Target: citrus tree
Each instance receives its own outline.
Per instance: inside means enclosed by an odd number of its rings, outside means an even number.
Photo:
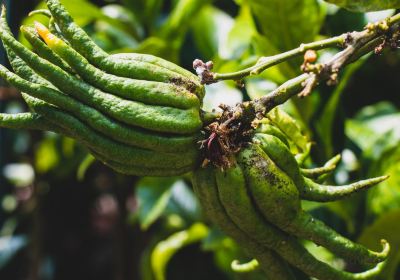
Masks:
[[[400,39],[400,15],[394,10],[400,6],[399,1],[332,1],[335,5],[315,0],[301,1],[250,0],[217,2],[196,0],[162,1],[124,1],[99,7],[85,0],[64,1],[45,0],[23,20],[17,37],[10,28],[7,7],[3,6],[0,22],[0,35],[10,67],[0,66],[0,76],[18,91],[8,91],[18,102],[8,102],[0,118],[0,127],[24,130],[20,132],[6,131],[5,141],[16,140],[7,152],[9,158],[17,162],[3,166],[3,228],[1,232],[5,247],[0,249],[0,269],[3,274],[61,279],[66,265],[77,268],[68,278],[177,279],[310,279],[397,279],[400,256],[397,223],[400,198],[398,172],[399,115],[396,94]],[[88,244],[94,248],[79,258],[61,262],[70,248],[77,254]],[[89,266],[111,263],[112,267],[95,269]],[[105,260],[96,260],[94,252],[105,254]],[[55,233],[57,237],[46,247],[46,239]],[[65,249],[58,249],[69,240]],[[24,257],[30,260],[21,265]],[[89,243],[83,241],[93,236]]]

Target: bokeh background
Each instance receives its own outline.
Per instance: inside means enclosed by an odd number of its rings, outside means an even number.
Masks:
[[[91,158],[83,148],[72,140],[52,133],[0,129],[0,279],[33,280],[94,279],[98,280],[153,279],[263,279],[261,273],[235,274],[230,267],[232,259],[249,260],[235,242],[208,223],[192,191],[189,176],[174,178],[142,178],[118,174]],[[275,54],[296,47],[301,43],[362,29],[367,22],[382,19],[393,14],[394,10],[372,13],[354,13],[314,0],[128,0],[112,1],[67,0],[62,1],[78,23],[108,52],[138,52],[154,54],[175,62],[190,70],[193,59],[213,60],[217,72],[231,72],[253,64],[260,56]],[[283,107],[300,121],[304,131],[315,144],[307,166],[317,166],[336,154],[342,154],[341,164],[327,182],[342,184],[372,176],[390,174],[390,179],[374,188],[344,201],[324,204],[303,203],[304,208],[342,234],[373,249],[379,249],[379,239],[387,238],[392,246],[392,252],[382,280],[400,279],[400,79],[400,51],[387,50],[380,54],[367,56],[346,68],[337,87],[319,86],[310,97],[302,99],[295,98]],[[299,74],[302,60],[298,58],[273,68],[259,76],[246,79],[243,88],[232,82],[222,82],[208,87],[204,107],[208,109],[217,107],[221,102],[231,104],[265,95],[286,80]],[[42,16],[27,17],[28,11],[45,6],[41,1],[6,0],[9,23],[17,37],[20,24],[31,24],[34,19],[46,23],[47,19]],[[0,112],[20,112],[28,110],[17,90],[0,83]],[[305,243],[309,250],[319,258],[338,268],[357,272],[363,268],[337,258],[322,248]],[[337,50],[330,49],[320,52],[320,62],[329,59]],[[8,65],[3,49],[0,53],[1,64]],[[299,279],[307,279],[301,272],[296,272]]]

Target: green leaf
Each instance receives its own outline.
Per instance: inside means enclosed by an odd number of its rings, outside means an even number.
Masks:
[[[390,103],[386,102],[381,102],[364,108],[354,118],[346,122],[346,133],[351,140],[363,151],[362,156],[371,163],[368,169],[368,176],[372,177],[384,175],[390,175],[389,179],[379,184],[368,191],[367,200],[367,208],[369,213],[373,215],[379,215],[395,209],[400,209],[400,138],[400,114],[396,108]]]
[[[179,54],[179,45],[171,43],[167,40],[156,37],[149,37],[142,42],[134,49],[132,51],[139,53],[151,54],[168,60],[177,63]]]
[[[57,137],[47,137],[42,140],[39,145],[35,152],[35,168],[37,172],[43,174],[51,170],[57,166],[60,162],[60,152],[57,146]]]
[[[313,41],[321,28],[325,14],[325,10],[324,6],[319,4],[317,0],[248,0],[249,4],[258,24],[260,33],[253,38],[253,43],[256,53],[263,56],[268,56],[280,53],[297,47],[302,43]],[[286,80],[295,77],[300,71],[301,58],[297,58],[281,64],[277,68],[279,72]],[[309,108],[313,108],[312,103],[312,99],[308,98],[300,100],[294,99],[292,101],[299,112],[299,116],[306,122],[305,115],[310,112]],[[273,82],[284,82],[275,80]]]
[[[298,122],[283,110],[278,107],[276,107],[268,113],[267,118],[274,124],[287,136],[290,141],[292,141],[299,150],[299,152],[304,152],[308,151],[309,147],[309,143],[308,139],[304,134]]]
[[[400,122],[400,114],[394,106],[387,102],[382,102],[366,107],[362,110],[353,119],[346,121],[346,135],[363,150],[363,156],[367,158],[375,159],[375,160],[379,159],[385,150],[395,147],[400,140],[400,126],[398,125]]]
[[[250,46],[253,35],[256,34],[256,30],[255,25],[250,9],[248,5],[242,4],[238,15],[235,19],[234,25],[228,34],[226,41],[220,46],[219,56],[223,59],[231,60],[235,59],[239,59],[243,54]]]
[[[132,49],[138,47],[138,41],[129,34],[123,30],[116,28],[116,26],[105,21],[101,20],[102,21],[97,21],[95,25],[96,33],[94,34],[96,42],[102,45],[109,44],[106,50],[110,52],[114,52],[119,49],[128,48]],[[98,42],[100,40],[106,42]]]
[[[201,216],[201,211],[200,206],[192,190],[183,180],[178,180],[173,186],[172,190],[171,198],[169,202],[167,212],[172,214],[179,215],[180,218],[184,219],[190,223],[200,220]]]
[[[135,15],[127,8],[120,5],[113,4],[102,7],[103,14],[107,16],[107,22],[117,28],[129,34],[134,38],[138,40],[144,36],[144,32],[143,27],[138,21]]]
[[[210,5],[208,5],[201,10],[197,16],[192,26],[192,34],[197,48],[201,53],[205,59],[211,59],[215,56],[219,55],[220,49],[221,47],[227,39],[227,37],[234,24],[233,18],[226,13],[221,10]]]
[[[322,24],[325,12],[323,8],[319,5],[317,0],[248,0],[252,10],[259,24],[261,32],[279,51],[285,51],[297,47],[302,43],[312,41],[318,33]]]
[[[355,12],[362,12],[373,11],[384,10],[389,9],[400,8],[400,0],[325,0],[325,1],[339,6]]]
[[[147,177],[140,180],[137,185],[136,190],[136,195],[138,202],[138,206],[137,217],[139,220],[140,225],[143,230],[148,229],[163,213],[168,204],[171,194],[172,185],[176,182],[176,178],[159,178]]]
[[[137,18],[150,29],[154,26],[155,20],[155,19],[159,14],[162,7],[163,1],[164,0],[121,0],[122,4],[128,8],[132,13],[134,13]]]
[[[87,25],[89,23],[95,19],[103,18],[104,16],[100,8],[93,4],[89,1],[83,0],[61,0],[62,3],[72,16],[73,16],[74,20],[78,25],[83,26]]]
[[[191,25],[194,21],[194,17],[201,11],[203,7],[211,1],[209,0],[179,0],[167,19],[164,23],[160,31],[157,35],[169,41],[182,41]]]
[[[100,8],[86,0],[61,0],[61,2],[65,7],[74,19],[77,24],[81,26],[85,26],[86,25],[95,19],[105,17]],[[35,16],[25,18],[23,22],[24,25],[28,24],[32,24],[38,18],[43,18],[43,16],[37,15],[33,15]],[[46,4],[42,0],[34,9],[46,9]]]
[[[377,220],[370,226],[365,229],[360,237],[358,241],[359,242],[367,247],[377,251],[381,250],[379,239],[384,239],[388,241],[390,245],[390,253],[385,267],[382,273],[378,279],[385,280],[395,280],[395,274],[399,264],[400,260],[400,222],[400,210],[395,210],[397,211],[386,212]]]
[[[329,99],[321,113],[316,124],[316,131],[318,132],[320,141],[319,145],[323,145],[323,149],[320,150],[325,151],[325,157],[328,158],[332,157],[334,154],[334,139],[335,137],[334,132],[335,120],[338,114],[341,109],[340,102],[341,97],[346,88],[346,87],[352,76],[363,64],[365,61],[365,59],[361,59],[355,63],[348,66],[345,70],[343,75],[340,80],[339,85],[335,89]]]
[[[367,202],[367,208],[369,212],[375,215],[380,215],[392,210],[400,209],[400,141],[397,141],[396,147],[388,150],[382,154],[380,159],[371,165],[369,176],[373,176],[390,175],[389,179],[381,183],[368,191]]]
[[[83,27],[97,19],[102,19],[116,24],[117,21],[105,15],[100,8],[86,0],[61,0],[62,3],[71,15],[77,24]],[[42,15],[32,15],[34,16],[24,18],[21,25],[32,25],[36,21],[42,22],[46,25],[48,23],[48,19]],[[42,0],[35,8],[35,10],[40,9],[47,9],[46,5]],[[24,37],[20,33],[19,40],[28,46],[28,44]]]

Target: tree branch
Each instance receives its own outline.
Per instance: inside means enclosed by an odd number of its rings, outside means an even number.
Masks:
[[[363,31],[347,33],[330,39],[303,45],[291,51],[274,56],[261,58],[254,66],[237,72],[226,74],[211,73],[212,62],[205,63],[200,60],[194,60],[194,68],[202,80],[202,83],[208,84],[227,79],[239,80],[247,76],[258,74],[270,67],[291,58],[310,51],[305,56],[305,61],[301,68],[305,72],[297,77],[289,80],[270,93],[257,99],[237,104],[236,107],[220,106],[223,111],[217,119],[205,128],[208,136],[201,144],[205,152],[205,164],[211,162],[217,166],[223,168],[232,164],[231,156],[241,149],[253,132],[256,125],[255,119],[261,119],[271,110],[278,105],[282,104],[295,95],[303,97],[311,93],[315,86],[326,81],[330,86],[337,83],[339,71],[348,64],[355,61],[365,54],[375,49],[375,52],[380,52],[384,47],[389,46],[396,49],[400,47],[400,13],[392,17],[374,24],[368,24]],[[323,64],[312,64],[316,58],[314,49],[320,49],[332,46],[338,44],[342,45],[344,49],[336,54],[327,62]]]
[[[310,43],[302,44],[297,48],[280,54],[260,58],[255,65],[239,71],[230,73],[216,73],[212,72],[212,62],[205,63],[197,59],[194,61],[193,66],[200,78],[203,84],[210,84],[225,80],[240,80],[248,76],[257,75],[269,68],[293,58],[303,55],[309,50],[319,50],[337,46],[340,47],[345,47],[346,52],[352,53],[368,43],[388,32],[396,24],[400,21],[400,14],[397,14],[387,19],[376,23],[368,24],[364,30],[347,33],[334,37]],[[332,64],[332,70],[338,69],[336,62],[339,66],[343,64],[337,58],[335,64]],[[345,60],[345,55],[341,54],[341,58]]]

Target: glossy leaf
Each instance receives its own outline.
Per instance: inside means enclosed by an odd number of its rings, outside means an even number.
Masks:
[[[154,19],[157,17],[161,10],[162,6],[163,0],[122,0],[121,2],[145,25],[149,28],[151,28],[154,24]]]
[[[179,180],[173,185],[171,197],[170,202],[167,207],[166,212],[175,214],[182,218],[191,223],[199,220],[201,215],[200,205],[197,200],[195,195],[192,190],[183,180]]]
[[[260,27],[261,33],[268,38],[279,51],[285,51],[297,47],[302,43],[313,40],[318,33],[321,27],[322,21],[324,17],[324,9],[319,5],[317,0],[249,0],[252,11]]]
[[[319,135],[320,143],[317,143],[321,146],[323,145],[325,152],[325,157],[328,158],[332,157],[335,153],[334,148],[334,142],[337,137],[335,134],[334,129],[336,125],[335,121],[339,114],[341,109],[340,103],[341,97],[347,86],[352,76],[363,64],[365,60],[361,58],[358,62],[348,66],[345,71],[337,86],[330,97],[328,101],[319,115],[318,121],[316,124],[316,129]]]
[[[382,102],[366,107],[361,111],[352,119],[346,122],[346,135],[364,151],[364,157],[376,159],[379,159],[382,153],[387,149],[397,146],[397,142],[400,141],[400,126],[398,125],[400,122],[400,114],[396,108],[391,104],[386,102]]]
[[[53,137],[48,137],[50,138],[45,138],[40,144],[37,149],[35,155],[35,167],[39,174],[40,173],[45,173],[54,168],[60,163],[60,152],[57,148],[57,138]]]
[[[174,178],[160,178],[146,177],[139,181],[136,187],[136,195],[138,202],[138,206],[137,215],[141,228],[144,230],[148,229],[163,213],[168,204],[171,194],[171,190],[176,179]]]
[[[252,38],[256,32],[256,29],[254,21],[252,17],[250,9],[248,5],[243,4],[240,9],[239,13],[235,20],[234,24],[227,37],[226,41],[220,47],[219,54],[222,59],[226,59],[230,60],[239,59],[243,54],[250,46]]]
[[[149,37],[143,41],[135,48],[130,50],[134,52],[139,53],[151,54],[168,60],[173,62],[178,63],[179,47],[181,46],[168,42],[170,41],[157,37]]]
[[[195,16],[197,15],[205,5],[211,1],[209,0],[179,0],[163,25],[160,31],[157,35],[162,38],[167,39],[170,41],[174,41],[176,40],[181,41],[184,37],[189,28],[194,21]]]
[[[132,35],[136,39],[143,38],[144,34],[143,26],[139,22],[137,18],[130,10],[123,6],[113,4],[102,7],[102,11],[109,19],[113,20],[107,22],[112,25],[116,28],[120,29]]]
[[[93,19],[105,17],[100,8],[93,4],[89,1],[85,0],[61,0],[61,2],[73,17],[77,24],[81,26],[84,26],[91,22]],[[38,18],[43,18],[43,16],[35,16],[24,18],[23,25],[31,24]],[[46,4],[42,1],[35,9],[46,9]]]
[[[381,215],[388,212],[388,211],[400,209],[400,141],[398,141],[396,147],[389,149],[381,155],[381,158],[370,167],[370,176],[374,176],[380,174],[390,175],[389,179],[372,188],[368,193],[367,206],[368,212],[377,215]]]
[[[374,215],[380,215],[394,209],[400,209],[400,178],[399,174],[400,166],[400,150],[399,146],[400,140],[400,113],[391,103],[383,102],[370,106],[366,107],[356,115],[355,119],[347,121],[346,126],[346,133],[352,141],[358,145],[363,151],[362,156],[372,162],[369,168],[368,175],[372,177],[385,174],[390,175],[389,179],[381,183],[368,191],[367,210]]]
[[[192,27],[192,33],[196,46],[205,59],[209,60],[220,53],[221,46],[227,41],[228,35],[234,24],[234,19],[223,11],[213,6],[209,5],[202,9],[196,17],[196,19]]]

